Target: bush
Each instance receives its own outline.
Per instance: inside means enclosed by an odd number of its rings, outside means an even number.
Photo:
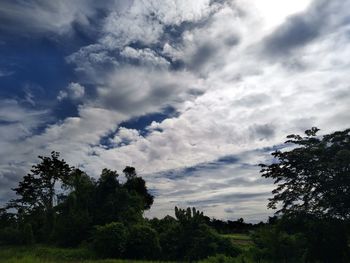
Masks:
[[[344,226],[338,222],[334,221],[326,222],[328,221],[318,221],[308,222],[306,225],[306,231],[305,235],[307,239],[307,247],[306,258],[308,261],[331,262],[349,262],[349,252],[348,241],[346,231]]]
[[[158,234],[154,229],[148,226],[144,225],[136,225],[131,227],[128,243],[127,250],[127,257],[137,259],[153,259],[159,256],[161,251]]]
[[[128,233],[126,227],[121,223],[112,222],[103,226],[97,226],[94,232],[93,237],[93,247],[98,256],[105,257],[123,257],[126,248]]]
[[[86,211],[76,211],[67,215],[60,215],[57,220],[54,230],[53,238],[59,246],[68,247],[75,247],[82,243],[83,241],[88,239],[89,233],[91,230],[91,219]]]
[[[241,249],[233,245],[230,239],[226,238],[222,238],[221,235],[218,239],[218,249],[217,253],[223,254],[230,257],[237,257],[242,252]]]
[[[276,227],[290,234],[303,236],[305,240],[302,245],[305,252],[305,261],[334,262],[349,262],[349,257],[348,236],[346,232],[346,225],[344,221],[326,218],[319,218],[313,215],[304,213],[305,214],[296,214],[292,216],[284,216],[278,223]]]
[[[2,229],[0,229],[0,244],[3,245],[18,245],[22,244],[22,235],[20,230],[16,228],[12,227],[6,227]]]
[[[280,262],[294,262],[294,260],[300,259],[304,258],[306,251],[306,241],[305,237],[301,234],[288,234],[274,226],[271,226],[259,229],[253,236],[253,240],[257,247],[251,249],[251,254],[254,255],[254,259],[258,261],[265,259],[269,259],[276,260]]]
[[[205,224],[200,224],[197,229],[187,236],[188,240],[188,247],[184,250],[186,251],[185,258],[187,260],[197,260],[205,258],[209,256],[212,256],[216,254],[224,254],[230,256],[237,256],[240,252],[238,248],[234,247],[230,241],[222,237],[214,230]]]
[[[23,228],[22,239],[23,244],[27,245],[31,245],[34,244],[34,237],[32,228],[31,224],[27,223],[26,223]]]
[[[222,254],[218,254],[218,255],[209,257],[206,259],[199,262],[201,263],[235,263],[237,262],[234,258],[226,256]]]
[[[163,232],[160,232],[160,244],[162,249],[163,259],[168,260],[181,259],[181,254],[184,251],[180,251],[179,246],[180,248],[181,241],[180,239],[183,235],[181,226],[176,222],[173,223],[168,225],[168,228],[163,230]]]

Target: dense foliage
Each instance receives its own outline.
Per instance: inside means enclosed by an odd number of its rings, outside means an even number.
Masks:
[[[277,186],[273,191],[274,196],[270,199],[269,208],[280,208],[276,213],[282,215],[280,219],[276,217],[273,225],[261,230],[256,233],[257,255],[262,258],[277,259],[283,261],[297,259],[301,262],[349,262],[349,245],[350,195],[350,129],[336,132],[322,136],[316,136],[319,129],[315,128],[305,131],[305,136],[290,134],[286,143],[287,149],[276,151],[272,154],[276,161],[268,165],[262,164],[262,176],[274,179]]]
[[[146,220],[142,213],[153,205],[153,197],[149,192],[143,179],[137,175],[135,168],[127,166],[123,171],[125,178],[123,184],[118,180],[119,174],[115,171],[103,169],[99,179],[95,180],[80,170],[70,166],[63,160],[59,158],[59,153],[53,151],[50,157],[39,157],[41,162],[33,167],[30,173],[23,178],[18,187],[14,189],[18,198],[10,201],[6,207],[0,210],[0,244],[11,245],[30,245],[35,242],[68,247],[74,247],[85,244],[95,251],[96,255],[103,258],[194,260],[221,253],[236,256],[240,251],[210,227],[210,219],[194,209],[175,209],[176,218],[168,216],[163,219]]]
[[[293,148],[290,150],[276,151],[272,154],[278,161],[268,165],[262,164],[262,176],[274,179],[276,184],[278,184],[277,188],[273,191],[274,197],[270,200],[269,207],[276,208],[277,203],[282,203],[282,207],[280,211],[284,214],[304,212],[323,217],[328,217],[344,219],[350,219],[350,129],[340,131],[321,137],[316,136],[319,129],[315,127],[305,132],[306,136],[294,135],[289,135],[286,144]]]

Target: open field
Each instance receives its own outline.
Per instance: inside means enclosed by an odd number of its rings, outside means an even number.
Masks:
[[[247,249],[253,246],[253,242],[251,238],[248,234],[242,234],[236,233],[234,234],[227,234],[221,235],[224,237],[231,240],[232,243],[243,249]]]

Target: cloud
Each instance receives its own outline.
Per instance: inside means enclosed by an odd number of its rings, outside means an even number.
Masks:
[[[105,80],[105,84],[98,87],[96,100],[92,102],[102,107],[119,111],[131,116],[140,115],[157,111],[167,106],[176,104],[182,102],[188,97],[188,93],[195,90],[200,90],[200,80],[196,79],[190,72],[170,72],[166,70],[154,70],[143,67],[128,66],[120,68],[110,74]]]
[[[133,142],[137,141],[140,137],[140,135],[138,131],[134,129],[129,129],[122,127],[121,126],[118,130],[117,134],[115,135],[113,139],[111,139],[109,143],[113,146],[115,147],[118,146],[124,146]]]
[[[286,11],[278,20],[263,24],[269,18],[260,16],[280,11],[273,9],[257,14],[262,7],[252,1],[155,1],[111,1],[104,7],[97,3],[72,1],[66,7],[33,1],[27,6],[20,2],[4,2],[1,10],[10,10],[3,19],[17,28],[23,23],[18,14],[23,11],[23,17],[34,22],[23,29],[38,33],[48,32],[65,35],[78,23],[88,28],[91,22],[100,29],[89,43],[66,57],[67,64],[75,69],[74,80],[58,94],[58,99],[78,102],[76,114],[59,121],[50,121],[47,111],[24,108],[16,99],[3,100],[0,108],[2,140],[0,154],[0,171],[9,183],[18,179],[21,172],[27,170],[39,154],[48,154],[52,150],[60,151],[68,162],[85,170],[92,176],[97,176],[104,167],[121,170],[125,165],[134,165],[156,195],[156,203],[148,215],[164,215],[172,212],[174,206],[196,205],[212,217],[231,218],[243,217],[255,222],[270,215],[265,206],[273,186],[271,182],[260,179],[257,163],[270,161],[269,148],[281,144],[287,134],[302,132],[312,126],[318,126],[323,133],[347,128],[349,116],[348,112],[350,99],[349,88],[350,50],[348,28],[348,1],[314,1],[305,11],[299,6]],[[152,118],[169,107],[175,112],[134,127],[120,126],[140,116]],[[78,22],[77,12],[86,19],[87,23]],[[15,164],[18,169],[18,176],[9,172]],[[51,12],[56,12],[49,23],[44,23]],[[82,10],[77,11],[75,4]]]
[[[85,93],[85,89],[84,86],[83,86],[78,83],[71,82],[65,90],[61,90],[56,98],[60,101],[68,98],[72,100],[80,100],[84,97]]]
[[[235,163],[225,163],[219,162],[203,163],[194,169],[178,170],[174,170],[171,177],[168,176],[169,170],[159,174],[148,175],[148,181],[152,189],[157,189],[156,194],[155,203],[148,215],[163,216],[167,214],[173,214],[173,209],[175,205],[182,207],[194,206],[199,209],[205,211],[210,217],[231,219],[235,219],[242,216],[249,221],[256,221],[265,219],[272,214],[268,211],[266,205],[272,186],[270,180],[260,178],[258,173],[259,167],[253,164],[241,164],[242,160],[238,159]],[[247,152],[246,156],[251,155],[252,157],[257,155],[264,159],[263,155],[256,152]],[[254,158],[245,161],[255,163]],[[228,215],[227,211],[228,209],[232,212]]]
[[[0,68],[0,78],[3,77],[11,76],[11,75],[15,73],[13,71],[1,70]]]
[[[145,65],[158,66],[162,68],[166,68],[170,66],[170,62],[165,59],[164,57],[160,56],[155,52],[152,50],[148,48],[142,49],[135,49],[131,47],[127,46],[122,50],[120,54],[124,57],[133,61],[135,61],[142,65]]]
[[[345,12],[338,12],[341,10],[348,10],[350,7],[349,1],[330,1],[322,0],[318,1],[314,0],[310,7],[305,12],[291,16],[280,26],[269,35],[266,37],[263,52],[270,56],[287,56],[291,55],[290,53],[299,48],[303,48],[308,44],[316,39],[333,33],[335,29],[339,30],[342,26],[346,26],[349,22],[349,15]]]
[[[25,149],[27,154],[33,151],[25,141],[34,134],[38,128],[44,125],[49,118],[49,111],[43,110],[35,110],[31,108],[25,107],[17,100],[3,99],[0,102],[0,161],[0,182],[1,180],[0,194],[1,198],[0,203],[10,200],[11,192],[9,189],[13,188],[20,179],[27,171],[25,170],[26,164],[30,159],[28,155],[23,155],[19,154]]]
[[[166,1],[152,0],[150,1],[134,1],[132,5],[124,12],[112,12],[106,19],[103,30],[105,35],[101,40],[101,43],[112,49],[119,48],[119,49],[130,44],[139,42],[148,45],[158,43],[166,25],[178,25],[184,22],[194,22],[199,20],[210,13],[212,7],[209,0],[201,0],[189,3],[182,0],[170,0]]]
[[[86,27],[93,27],[91,20],[97,16],[99,12],[103,12],[110,8],[123,9],[123,3],[128,1],[118,1],[106,0],[103,4],[90,0],[66,0],[55,2],[39,0],[21,1],[4,0],[0,4],[0,29],[11,34],[19,34],[33,37],[33,34],[41,34],[52,33],[61,35],[69,33],[73,30],[75,25]]]

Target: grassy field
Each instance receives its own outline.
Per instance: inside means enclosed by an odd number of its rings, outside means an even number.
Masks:
[[[43,246],[26,247],[0,247],[0,262],[3,263],[157,263],[171,263],[173,262],[157,261],[128,260],[112,259],[104,259],[106,260],[96,259],[95,256],[87,249],[82,248],[72,249],[68,249],[52,247]],[[219,255],[200,261],[199,263],[252,263],[256,262],[244,253],[236,258],[231,258]],[[243,236],[231,236],[227,236],[234,242],[241,242],[244,238]],[[248,237],[245,236],[245,241],[250,241]],[[266,261],[261,261],[261,263],[269,263]]]
[[[248,234],[240,234],[236,233],[234,234],[229,234],[221,235],[224,237],[230,239],[233,244],[243,249],[248,249],[253,246],[253,242],[251,238]]]
[[[32,247],[0,247],[0,262],[3,263],[60,263],[58,262],[67,263],[80,263],[78,262],[87,263],[127,263],[125,262],[136,263],[154,263],[159,261],[143,261],[121,260],[112,260],[108,259],[104,260],[99,260],[95,259],[94,255],[87,249],[80,248],[78,249],[67,249],[50,247],[40,246],[34,246]]]
[[[0,262],[3,263],[74,263],[126,263],[155,263],[161,261],[136,261],[130,260],[108,259],[103,260],[99,259],[96,259],[95,255],[87,248],[78,248],[72,249],[52,247],[36,245],[31,247],[0,247]],[[249,235],[243,234],[231,234],[222,236],[229,239],[234,244],[246,251],[254,245]],[[246,262],[252,262],[248,260],[242,260],[242,257],[228,260],[223,258],[221,259],[214,257],[216,258],[200,261],[204,263],[231,262],[237,263]],[[165,263],[171,263],[170,261]]]

